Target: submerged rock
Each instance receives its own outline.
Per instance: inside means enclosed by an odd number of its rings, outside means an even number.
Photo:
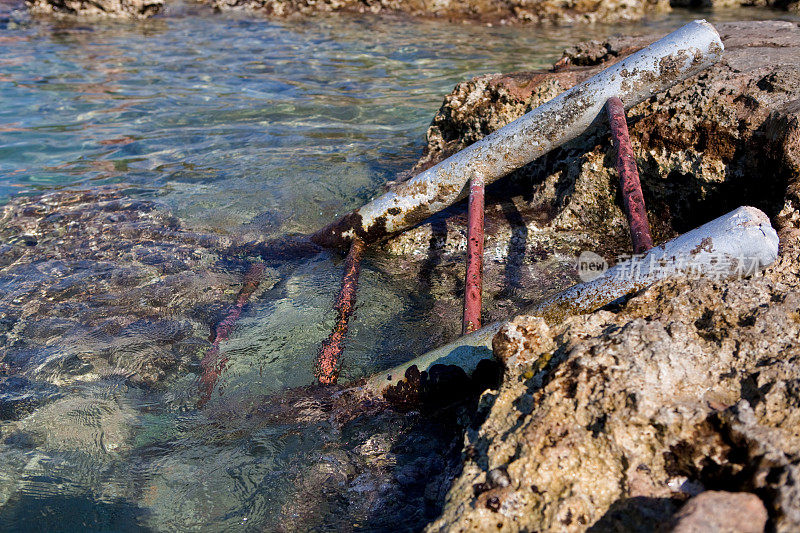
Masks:
[[[66,16],[73,16],[93,18],[145,19],[161,12],[164,7],[164,0],[25,0],[31,13],[39,15]]]
[[[754,22],[718,25],[727,49],[719,65],[630,110],[629,122],[651,220],[658,239],[692,228],[737,205],[756,205],[769,213],[782,241],[779,260],[760,277],[725,281],[706,279],[662,282],[617,305],[543,329],[532,319],[521,318],[509,324],[495,339],[496,357],[509,362],[503,386],[484,395],[481,404],[489,415],[479,429],[467,431],[463,472],[451,488],[443,515],[428,526],[428,531],[490,530],[495,531],[649,531],[668,521],[688,499],[708,489],[754,493],[768,510],[768,527],[781,532],[800,529],[800,417],[800,320],[800,217],[797,193],[800,173],[800,28],[796,23]],[[514,198],[520,210],[537,208],[549,216],[509,228],[509,234],[523,226],[531,236],[581,231],[601,252],[629,247],[606,131],[599,128],[516,173],[506,184],[523,183],[533,192]],[[623,39],[599,45],[580,45],[568,51],[558,72],[483,77],[460,85],[447,99],[430,129],[426,166],[495,129],[648,41],[643,39]],[[710,494],[686,508],[675,520],[715,520],[700,503],[713,499]],[[501,486],[491,480],[496,469],[507,471],[509,482]],[[756,509],[753,522],[739,524],[759,531]],[[406,236],[386,245],[397,248]]]
[[[164,378],[195,370],[204,352],[210,345],[208,337],[219,313],[232,302],[241,281],[241,271],[224,262],[210,240],[182,229],[178,221],[151,202],[130,199],[118,188],[101,188],[88,191],[55,192],[33,197],[16,197],[4,208],[0,222],[0,296],[0,376],[19,376],[32,381],[61,385],[109,378],[120,379],[134,385],[155,385]]]
[[[339,387],[301,387],[263,397],[249,392],[217,394],[202,410],[198,409],[200,362],[213,344],[208,339],[240,291],[248,261],[229,254],[231,238],[190,232],[158,203],[131,198],[121,186],[85,190],[67,190],[13,198],[0,214],[0,393],[0,461],[7,466],[0,476],[0,529],[8,529],[30,514],[46,517],[40,524],[45,530],[85,523],[100,529],[118,529],[135,524],[162,530],[166,522],[182,529],[227,524],[241,514],[251,526],[267,530],[328,529],[388,529],[401,518],[409,529],[419,529],[440,513],[446,491],[459,469],[462,432],[471,410],[465,403],[449,404],[432,414],[400,413],[338,395]],[[87,509],[99,509],[110,495],[129,506],[121,526],[106,524],[87,510],[88,519],[67,517],[59,499],[78,498]],[[269,265],[253,301],[296,265],[282,245],[273,268]],[[196,489],[211,486],[223,493],[248,494],[233,501]],[[58,494],[53,501],[38,496],[43,492]],[[258,240],[235,249],[252,251]],[[280,450],[281,463],[274,463],[276,450]]]

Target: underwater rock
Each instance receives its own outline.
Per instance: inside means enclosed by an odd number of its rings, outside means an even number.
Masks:
[[[226,262],[202,237],[183,230],[177,220],[151,202],[131,199],[119,188],[104,187],[86,191],[60,191],[32,197],[16,196],[4,207],[0,221],[0,239],[5,243],[0,250],[0,376],[18,376],[34,382],[60,386],[117,377],[132,385],[154,385],[168,377],[195,371],[209,346],[208,336],[220,313],[232,302],[241,282],[241,269]]]
[[[58,397],[57,388],[46,383],[32,382],[20,376],[0,376],[0,421],[15,420],[20,420],[50,400]]]
[[[275,17],[282,17],[342,11],[360,13],[400,13],[418,17],[441,18],[452,20],[471,20],[504,24],[513,23],[547,23],[562,24],[631,21],[638,20],[646,15],[670,10],[668,0],[608,0],[591,2],[544,0],[504,0],[500,1],[484,0],[441,0],[434,2],[422,0],[321,0],[211,0],[212,5],[219,10],[247,9]]]
[[[60,17],[71,16],[95,18],[145,19],[161,12],[164,6],[164,0],[26,0],[30,12],[37,15],[47,15]]]

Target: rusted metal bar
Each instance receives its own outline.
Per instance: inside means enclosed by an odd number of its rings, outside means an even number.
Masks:
[[[721,57],[723,45],[717,31],[707,21],[694,21],[606,69],[470,146],[398,186],[311,236],[313,242],[322,246],[346,248],[354,237],[359,237],[367,244],[408,228],[465,197],[467,180],[478,173],[489,184],[583,133],[600,115],[607,100],[613,96],[619,97],[630,107],[708,67]]]
[[[206,353],[201,362],[200,393],[200,399],[197,406],[202,408],[210,399],[215,386],[228,361],[228,357],[220,357],[219,352],[220,346],[223,341],[227,340],[246,303],[259,286],[264,276],[265,266],[262,262],[251,263],[245,274],[242,287],[233,306],[229,310],[225,317],[215,328],[211,347]]]
[[[474,175],[470,181],[470,190],[468,206],[467,255],[467,265],[465,277],[465,289],[462,334],[466,334],[481,328],[481,305],[484,243],[484,180],[480,175]]]
[[[753,207],[741,207],[729,213],[657,247],[653,248],[635,262],[619,263],[594,280],[576,285],[522,311],[519,315],[540,316],[552,325],[571,315],[587,313],[663,279],[686,276],[692,274],[713,276],[718,279],[739,275],[751,275],[759,272],[775,261],[778,253],[778,236],[764,213]],[[435,365],[457,366],[468,375],[472,374],[482,360],[492,359],[492,339],[506,321],[490,324],[449,344],[431,351],[395,368],[373,375],[359,388],[359,393],[367,397],[393,397],[403,390],[403,395],[410,396],[408,388],[425,381],[425,376]]]
[[[652,248],[653,244],[636,161],[631,145],[623,102],[617,96],[607,99],[606,110],[609,118],[613,141],[617,151],[616,168],[619,175],[625,210],[630,230],[634,253],[641,254]]]
[[[315,375],[320,384],[333,384],[337,382],[339,373],[339,365],[350,318],[355,309],[360,268],[361,262],[366,245],[360,238],[354,238],[351,243],[350,250],[345,261],[345,268],[340,290],[334,308],[337,312],[337,319],[333,330],[329,337],[322,343],[316,362]]]

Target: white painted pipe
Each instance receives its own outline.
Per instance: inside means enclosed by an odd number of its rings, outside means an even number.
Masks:
[[[719,60],[723,51],[721,39],[715,28],[703,19],[690,23],[583,82],[486,137],[409,180],[313,235],[311,240],[323,246],[345,246],[356,234],[368,244],[385,236],[409,228],[466,196],[467,185],[472,175],[480,175],[489,184],[580,135],[601,115],[606,101],[612,96],[619,97],[629,108],[695,74]]]
[[[753,207],[741,207],[628,261],[619,263],[592,281],[575,285],[524,310],[520,315],[538,315],[553,324],[571,315],[587,313],[663,279],[700,275],[724,278],[756,274],[775,261],[778,254],[778,236],[764,213]],[[384,396],[386,390],[403,382],[407,371],[414,366],[420,372],[428,371],[433,365],[456,365],[470,376],[482,359],[492,359],[492,338],[507,321],[496,322],[390,370],[376,374],[367,380],[363,392],[370,396]]]

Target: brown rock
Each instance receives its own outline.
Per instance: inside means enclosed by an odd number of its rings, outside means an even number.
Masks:
[[[263,13],[269,16],[281,17],[342,11],[361,13],[401,13],[419,17],[430,17],[488,22],[515,23],[547,23],[564,24],[639,20],[649,13],[667,11],[671,8],[667,0],[605,0],[601,1],[555,0],[441,0],[434,2],[420,0],[211,0],[216,9],[246,9]]]
[[[570,319],[550,327],[551,359],[532,376],[529,365],[510,366],[500,389],[483,397],[487,418],[479,429],[467,432],[465,445],[470,452],[451,490],[442,516],[428,526],[428,531],[586,531],[651,530],[670,519],[683,502],[708,488],[759,494],[769,514],[768,527],[780,532],[800,530],[800,301],[800,194],[800,28],[792,22],[719,24],[727,48],[722,63],[630,111],[629,121],[653,227],[660,239],[689,229],[739,205],[756,205],[768,212],[782,239],[779,260],[764,275],[752,279],[671,281],[659,283],[613,308]],[[583,235],[599,249],[624,250],[627,230],[616,193],[612,153],[605,131],[594,131],[516,173],[497,193],[511,194],[515,178],[533,192],[513,199],[517,206],[549,214],[525,221],[529,242],[566,232]],[[612,45],[578,47],[564,56],[602,64],[588,67],[567,66],[559,72],[483,77],[461,85],[446,101],[430,128],[427,165],[477,138],[618,58],[606,50],[640,46],[642,41],[622,41]],[[496,338],[497,357],[508,359],[536,351],[541,334],[521,318]],[[474,489],[488,483],[488,473],[500,467],[508,473],[510,484],[491,493]],[[386,245],[391,249],[408,235]]]
[[[753,6],[770,7],[783,10],[797,12],[800,7],[800,3],[795,0],[670,0],[671,7],[689,7],[694,8],[698,7],[711,8],[727,8],[743,6]]]
[[[64,16],[74,16],[92,18],[146,19],[161,12],[164,6],[164,0],[25,0],[31,13],[39,15]]]
[[[538,369],[546,364],[548,352],[555,347],[547,323],[541,317],[523,316],[514,319],[503,326],[493,340],[493,350],[496,358],[502,362],[507,369],[516,369],[524,365],[529,371],[534,365]]]
[[[706,533],[710,532],[727,533],[763,533],[767,518],[767,512],[762,502],[756,495],[749,493],[736,493],[717,491],[706,491],[688,501],[674,517],[668,530],[674,533]]]

